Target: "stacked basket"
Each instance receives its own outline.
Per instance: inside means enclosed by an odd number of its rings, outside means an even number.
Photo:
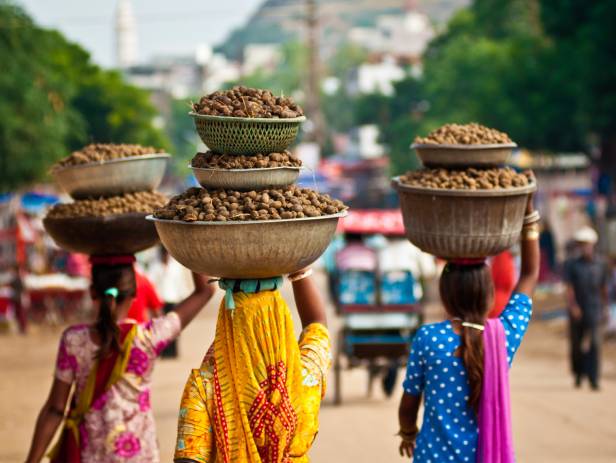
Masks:
[[[529,176],[527,182],[520,186],[476,188],[467,185],[442,188],[429,184],[416,184],[404,181],[407,177],[395,177],[391,183],[399,195],[407,238],[414,244],[424,251],[442,258],[481,258],[497,254],[513,246],[518,240],[523,224],[525,210],[529,195],[537,189],[533,176]],[[456,144],[431,142],[412,145],[427,170],[441,168],[441,174],[458,173],[463,169],[473,168],[473,173],[478,174],[492,170],[491,175],[498,168],[507,162],[515,145],[514,143]],[[420,173],[413,178],[421,177]]]
[[[161,211],[148,219],[155,223],[162,243],[173,257],[185,266],[197,272],[217,277],[237,279],[266,278],[292,273],[312,263],[324,252],[335,232],[339,218],[346,213],[324,214],[317,217],[285,218],[276,217],[277,220],[210,220],[198,214],[189,221],[173,217],[165,217]],[[198,134],[214,156],[253,156],[284,152],[295,140],[304,117],[239,117],[235,115],[211,115],[192,112]],[[249,192],[258,197],[265,195],[273,189],[283,189],[295,183],[300,173],[300,167],[283,166],[252,168],[204,168],[190,165],[203,190],[191,192],[196,196],[207,194],[239,195]]]
[[[154,191],[161,182],[170,156],[165,153],[157,153],[153,148],[151,153],[146,152],[135,155],[121,154],[115,159],[92,162],[84,156],[82,152],[72,153],[73,160],[82,157],[81,162],[61,162],[52,168],[52,174],[57,184],[76,201],[55,206],[43,221],[45,228],[58,246],[72,252],[96,255],[132,254],[151,247],[159,241],[154,225],[144,219],[162,197]],[[85,148],[89,154],[96,153],[97,146],[102,149],[121,150],[136,145],[91,145]],[[142,204],[132,208],[132,212],[123,212],[122,204],[136,204],[145,198],[153,204]],[[80,214],[62,213],[66,210],[82,208]],[[89,208],[98,210],[93,213],[83,212]]]

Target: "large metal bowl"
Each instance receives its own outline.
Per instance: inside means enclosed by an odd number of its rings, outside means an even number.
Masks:
[[[154,224],[146,220],[147,213],[129,213],[116,215],[97,217],[55,218],[46,217],[43,221],[44,227],[59,247],[72,252],[96,255],[132,254],[146,249],[158,243],[158,236]]]
[[[154,222],[163,245],[176,260],[191,270],[211,276],[235,279],[267,278],[295,272],[314,262],[327,248],[336,230],[339,218],[346,216],[346,211],[338,214],[311,218],[282,220],[231,222],[186,222],[157,219],[149,215],[148,219]]]
[[[518,146],[514,143],[507,144],[466,145],[458,144],[412,144],[411,148],[415,149],[420,159],[424,165],[429,167],[466,168],[470,166],[486,167],[489,166],[496,166],[504,164],[509,160],[513,149]]]
[[[206,146],[211,150],[220,154],[252,155],[262,153],[282,152],[290,146],[295,140],[301,124],[305,120],[304,116],[293,118],[249,118],[201,115],[190,111],[189,115],[193,117],[198,134]]]
[[[100,197],[113,196],[131,192],[153,190],[157,188],[162,180],[170,155],[161,153],[123,158],[99,163],[90,163],[66,167],[52,171],[52,175],[61,188],[75,199],[82,199],[90,197]]]
[[[456,258],[477,258],[495,255],[511,247],[518,241],[523,224],[524,215],[529,195],[536,190],[536,182],[527,186],[507,189],[483,190],[460,190],[425,188],[403,185],[397,177],[392,180],[392,185],[399,195],[406,235],[410,241],[425,252],[447,259]]]
[[[300,174],[301,167],[251,168],[253,169],[224,169],[198,168],[190,166],[197,180],[203,188],[214,189],[229,189],[241,191],[246,191],[288,186],[296,182]]]

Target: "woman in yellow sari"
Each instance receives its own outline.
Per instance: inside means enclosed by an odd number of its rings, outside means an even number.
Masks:
[[[282,284],[282,277],[266,280],[237,281],[223,280],[219,285],[228,292],[221,304],[214,341],[207,354],[200,369],[193,370],[187,382],[181,403],[175,459],[175,463],[232,463],[303,463],[308,461],[307,454],[318,431],[318,413],[321,400],[325,392],[325,376],[330,360],[330,343],[323,303],[315,284],[310,277],[312,270],[305,270],[289,276],[303,329],[298,343],[289,310],[279,291]]]

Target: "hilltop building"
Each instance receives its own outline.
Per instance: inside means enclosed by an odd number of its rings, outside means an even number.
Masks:
[[[355,27],[350,30],[349,35],[350,41],[373,53],[388,54],[400,59],[411,61],[420,59],[429,42],[434,37],[435,32],[428,16],[418,11],[414,1],[408,1],[403,15],[384,15],[377,17],[375,27]]]

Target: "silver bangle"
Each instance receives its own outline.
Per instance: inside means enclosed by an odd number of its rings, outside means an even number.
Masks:
[[[310,268],[298,274],[296,274],[288,275],[288,280],[293,283],[306,278],[312,275],[313,274],[313,270],[314,269]]]
[[[538,211],[534,210],[534,211],[524,217],[523,224],[524,225],[528,225],[536,223],[540,221],[541,217]]]

